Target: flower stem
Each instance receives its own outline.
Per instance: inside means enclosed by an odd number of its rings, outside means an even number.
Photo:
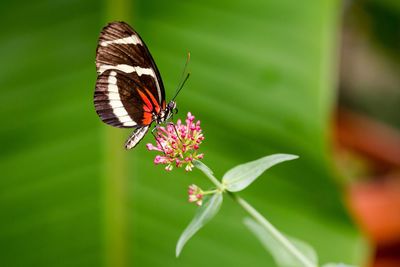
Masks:
[[[202,195],[207,195],[216,193],[220,190],[212,190],[208,191],[202,191]]]
[[[285,236],[281,234],[279,230],[278,230],[264,217],[253,207],[249,203],[243,199],[237,196],[231,192],[227,192],[234,200],[236,202],[255,220],[269,232],[275,239],[277,241],[282,244],[282,246],[286,248],[288,252],[296,258],[306,267],[315,267],[315,264],[313,263],[302,254]]]
[[[212,175],[207,175],[208,177],[211,181],[212,183],[213,181],[214,185],[216,185],[218,189],[222,189],[223,188],[222,184],[218,181],[219,180]]]

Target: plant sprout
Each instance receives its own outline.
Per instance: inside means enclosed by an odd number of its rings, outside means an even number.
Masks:
[[[186,171],[190,171],[195,167],[204,173],[215,187],[207,192],[194,184],[188,186],[188,201],[199,206],[195,216],[181,235],[177,243],[176,252],[177,258],[181,253],[183,248],[189,239],[217,214],[222,204],[224,194],[229,196],[248,213],[249,217],[242,220],[246,227],[258,238],[261,243],[272,255],[277,265],[281,267],[319,267],[318,260],[315,250],[309,245],[299,240],[286,236],[276,229],[273,225],[245,200],[234,193],[247,188],[263,173],[271,167],[282,162],[297,159],[299,156],[288,154],[275,154],[263,157],[254,161],[236,166],[225,173],[221,181],[215,177],[211,169],[199,160],[204,158],[204,154],[198,152],[204,137],[199,121],[195,122],[195,118],[189,111],[184,125],[179,119],[176,124],[170,123],[163,127],[158,127],[156,135],[156,145],[147,144],[147,148],[162,153],[155,157],[154,164],[166,164],[165,170],[170,171],[176,168],[184,167]],[[321,267],[350,267],[352,266],[341,263],[327,263]]]

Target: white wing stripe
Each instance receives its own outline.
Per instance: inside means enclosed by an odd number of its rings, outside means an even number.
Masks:
[[[109,104],[111,107],[116,118],[125,126],[135,126],[136,124],[129,115],[124,107],[119,95],[118,90],[118,88],[116,84],[116,72],[112,71],[108,79],[108,90]]]
[[[114,108],[124,107],[123,106],[123,105],[120,99],[116,100],[117,99],[111,100],[109,98],[109,104]]]
[[[142,46],[142,43],[140,39],[135,35],[132,35],[127,37],[113,40],[105,41],[103,41],[99,44],[102,46],[106,46],[112,44],[141,44]]]
[[[120,98],[119,93],[112,92],[108,92],[107,96],[109,101],[114,100],[120,100]]]
[[[127,116],[122,116],[118,118],[121,122],[121,123],[125,123],[132,122],[132,121],[129,115],[125,115]]]
[[[138,125],[133,121],[129,121],[131,122],[124,122],[123,125],[126,126],[133,126]]]
[[[134,67],[136,72],[139,76],[144,75],[149,75],[155,78],[156,78],[155,74],[153,70],[154,69],[148,68],[142,68],[138,66],[136,67]]]
[[[157,78],[156,77],[155,73],[152,68],[144,68],[137,66],[134,67],[126,64],[119,64],[117,65],[101,65],[99,68],[99,74],[100,74],[107,70],[117,70],[121,71],[125,73],[130,73],[135,72],[139,75],[137,76],[145,75],[149,75],[153,77],[153,78]]]

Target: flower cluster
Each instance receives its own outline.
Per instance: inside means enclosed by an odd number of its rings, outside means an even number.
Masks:
[[[150,143],[146,145],[148,150],[154,150],[162,152],[164,153],[155,157],[154,164],[166,164],[165,170],[171,171],[174,166],[179,167],[185,166],[185,171],[191,171],[194,166],[192,162],[193,160],[202,159],[204,155],[198,153],[199,146],[204,139],[200,125],[200,121],[194,122],[195,117],[189,112],[187,115],[186,124],[182,124],[181,120],[178,120],[176,124],[170,123],[165,126],[167,127],[160,126],[157,128],[156,139],[156,146]]]
[[[196,205],[201,206],[202,204],[204,193],[201,189],[201,188],[197,186],[194,184],[193,184],[189,186],[188,191],[188,201],[192,203],[195,202]]]

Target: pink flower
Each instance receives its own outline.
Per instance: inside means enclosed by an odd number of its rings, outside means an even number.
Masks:
[[[162,152],[162,155],[157,155],[154,160],[154,164],[166,164],[165,170],[170,171],[175,167],[185,167],[185,171],[191,171],[194,166],[193,164],[193,160],[202,159],[205,155],[198,152],[199,147],[204,139],[200,125],[200,120],[194,122],[195,118],[189,111],[186,120],[186,124],[182,124],[181,120],[178,120],[176,124],[170,123],[165,126],[167,127],[158,126],[156,134],[156,145],[150,144],[150,143],[146,145],[147,149]]]
[[[192,203],[195,202],[196,204],[196,205],[200,206],[202,205],[203,195],[204,197],[203,191],[199,187],[194,184],[193,184],[189,186],[188,191],[188,201]]]

